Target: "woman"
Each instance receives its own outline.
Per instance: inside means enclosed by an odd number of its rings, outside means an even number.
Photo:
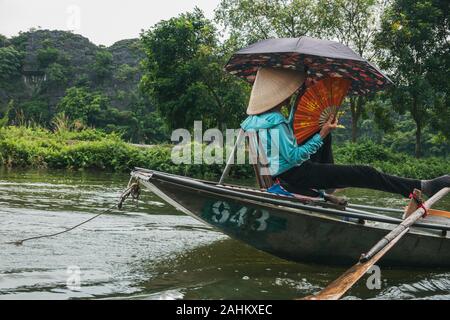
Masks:
[[[304,144],[299,147],[293,134],[292,125],[294,113],[293,107],[288,120],[282,115],[281,109],[303,85],[305,77],[303,72],[285,69],[270,68],[266,67],[259,70],[254,83],[247,112],[250,116],[240,125],[245,132],[256,131],[268,160],[270,173],[272,177],[280,179],[289,191],[299,193],[312,188],[319,189],[329,189],[353,187],[372,189],[399,194],[407,198],[414,189],[420,189],[426,196],[430,197],[444,187],[450,187],[450,174],[431,180],[421,180],[404,178],[385,174],[369,166],[359,165],[336,165],[332,163],[330,134],[337,126],[337,118],[334,122],[330,119],[317,134]],[[319,152],[321,156],[316,156],[316,161],[312,161],[310,157]]]

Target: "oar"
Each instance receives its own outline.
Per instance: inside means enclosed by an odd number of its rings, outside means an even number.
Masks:
[[[431,216],[435,216],[439,217],[450,218],[450,212],[446,211],[433,209],[429,209],[428,211],[428,215]]]
[[[380,259],[408,232],[413,224],[424,215],[425,211],[423,207],[418,208],[411,214],[400,224],[379,241],[376,245],[365,254],[362,255],[360,261],[348,270],[342,275],[317,294],[312,296],[309,296],[303,299],[310,300],[338,300]],[[444,188],[437,193],[427,201],[423,205],[427,210],[448,193],[450,192],[450,188]],[[413,201],[411,201],[410,208],[413,208]],[[419,192],[415,190],[415,195]]]
[[[361,209],[378,212],[399,213],[404,213],[404,210],[398,209],[379,207],[363,205],[355,204],[347,204],[347,208],[356,209],[358,210]],[[437,216],[441,217],[450,218],[450,212],[446,211],[433,209],[429,209],[428,212],[428,216]]]

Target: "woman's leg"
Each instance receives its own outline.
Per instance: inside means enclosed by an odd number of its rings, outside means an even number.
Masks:
[[[312,162],[323,163],[334,164],[334,160],[332,148],[332,136],[333,135],[329,134],[323,140],[323,144],[322,146],[315,154],[311,155],[310,159]],[[335,188],[328,188],[324,191],[329,194],[333,194],[336,190]],[[305,193],[306,192],[302,191],[298,193],[305,194]]]
[[[310,157],[311,161],[319,163],[328,163],[332,164],[334,163],[334,159],[332,149],[332,135],[328,134],[323,141],[323,144],[321,148],[314,154]]]
[[[382,173],[369,166],[359,165],[340,165],[317,163],[311,161],[307,161],[300,166],[295,167],[280,175],[279,177],[291,185],[302,188],[316,188],[320,189],[335,188],[343,188],[352,187],[373,189],[383,191],[399,194],[406,197],[415,189],[421,189],[421,180],[403,178]]]

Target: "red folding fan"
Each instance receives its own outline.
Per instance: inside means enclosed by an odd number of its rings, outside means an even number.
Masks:
[[[319,81],[308,88],[300,99],[294,117],[294,133],[299,144],[301,144],[315,133],[319,131],[325,122],[329,119],[330,115],[336,116],[339,108],[348,92],[351,82],[349,79],[338,77],[331,77]]]

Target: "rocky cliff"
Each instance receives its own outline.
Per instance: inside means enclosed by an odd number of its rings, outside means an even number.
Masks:
[[[20,69],[21,76],[7,86],[0,87],[0,105],[4,107],[13,98],[17,103],[37,95],[49,103],[50,108],[53,108],[64,94],[66,89],[73,86],[84,86],[93,91],[100,91],[108,97],[112,106],[124,110],[128,109],[131,102],[136,93],[140,77],[139,65],[143,54],[140,49],[139,39],[133,39],[121,40],[109,47],[97,46],[84,37],[70,32],[54,30],[32,30],[21,33],[17,36],[0,42],[0,47],[12,46],[22,54],[22,65]]]

